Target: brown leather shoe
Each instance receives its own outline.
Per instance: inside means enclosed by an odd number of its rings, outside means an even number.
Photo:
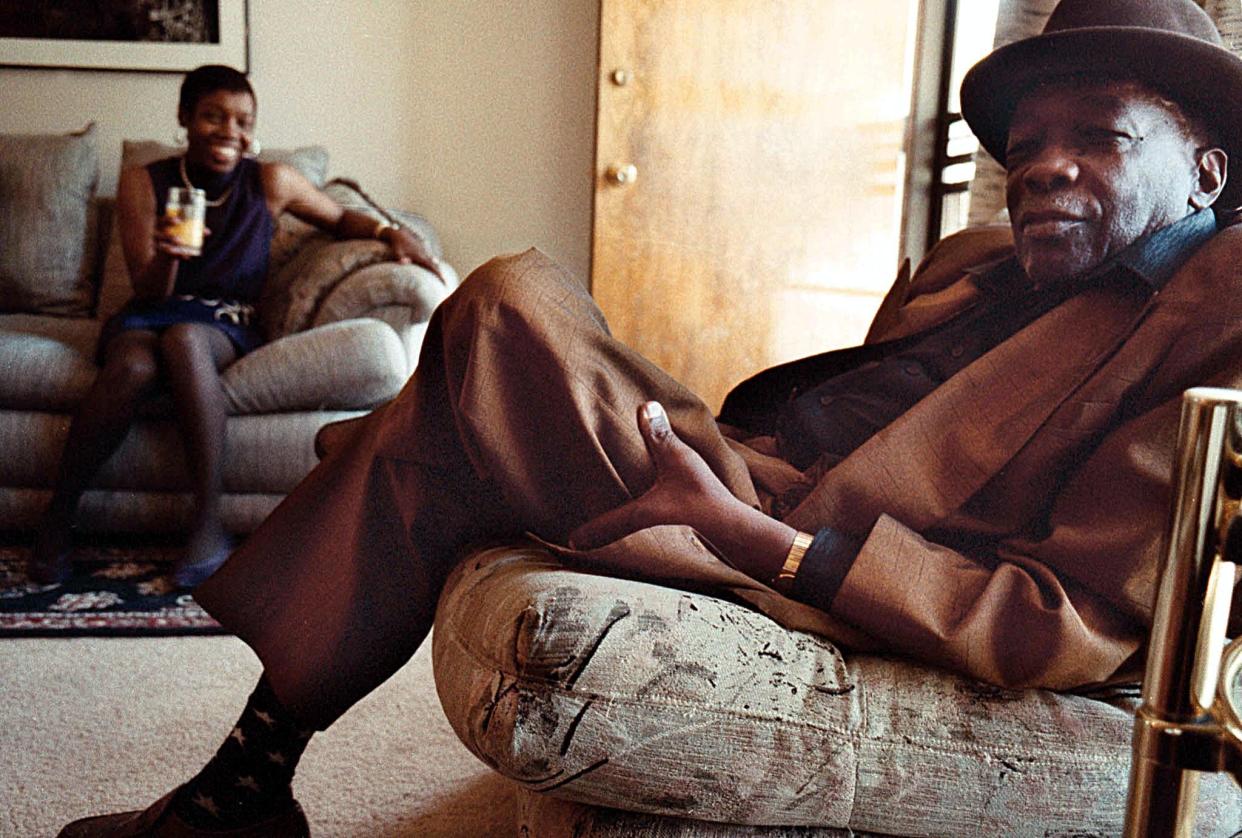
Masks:
[[[177,790],[173,790],[145,810],[89,817],[70,823],[61,830],[58,838],[310,838],[309,826],[300,805],[294,800],[285,810],[256,824],[240,828],[218,831],[203,830],[190,826],[174,812],[171,803]]]

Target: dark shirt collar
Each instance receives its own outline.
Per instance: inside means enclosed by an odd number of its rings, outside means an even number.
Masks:
[[[1123,268],[1149,286],[1152,291],[1159,291],[1192,254],[1219,230],[1215,213],[1209,208],[1204,208],[1145,236],[1106,260],[1083,279],[1088,285],[1092,278],[1103,275],[1117,268]],[[1016,276],[1029,288],[1030,282],[1018,266],[1015,257],[1009,256],[967,269],[967,273],[974,275],[978,284],[985,290],[1011,288]]]
[[[1156,291],[1160,291],[1173,275],[1190,256],[1196,250],[1215,234],[1218,228],[1215,214],[1210,208],[1202,209],[1140,239],[1116,255],[1114,264],[1127,268],[1142,279]]]

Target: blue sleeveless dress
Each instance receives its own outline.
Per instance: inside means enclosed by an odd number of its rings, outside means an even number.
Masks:
[[[172,294],[166,299],[154,301],[131,300],[122,310],[108,320],[101,333],[98,346],[100,358],[109,340],[125,330],[161,331],[180,322],[196,322],[212,326],[227,335],[240,356],[258,347],[264,340],[255,309],[267,271],[273,224],[265,199],[257,160],[243,158],[235,169],[216,183],[194,185],[206,187],[209,200],[232,188],[222,206],[207,208],[205,225],[212,233],[205,238],[200,256],[180,262]],[[152,181],[157,212],[162,212],[170,186],[182,186],[178,156],[151,163],[146,167]]]

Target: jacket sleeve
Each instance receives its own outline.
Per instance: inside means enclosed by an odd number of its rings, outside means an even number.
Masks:
[[[1174,399],[1125,423],[1109,434],[1062,486],[1037,537],[1001,540],[990,548],[969,553],[948,547],[884,514],[868,533],[829,611],[900,652],[1005,687],[1066,689],[1138,674],[1138,653],[1147,636],[1154,597],[1160,545],[1166,523],[1179,404]]]
[[[1242,299],[1236,294],[1242,226],[1224,229],[1195,253],[1127,325],[1126,296],[1101,294],[1087,316],[1069,314],[1029,343],[1032,368],[1016,371],[999,362],[981,372],[978,386],[961,398],[921,402],[923,422],[846,470],[848,460],[824,475],[802,510],[788,516],[803,528],[834,526],[864,541],[829,606],[829,614],[886,644],[890,650],[1003,686],[1065,689],[1138,675],[1150,626],[1169,508],[1181,395],[1188,386],[1242,387]],[[1041,393],[1057,406],[1020,434],[1011,433],[1015,422],[1033,419],[1025,398]],[[910,297],[902,317],[939,292]],[[932,494],[939,487],[969,487],[969,494]],[[961,481],[928,479],[928,475],[966,475]],[[997,456],[1000,439],[1017,443]],[[912,278],[916,290],[928,269]]]

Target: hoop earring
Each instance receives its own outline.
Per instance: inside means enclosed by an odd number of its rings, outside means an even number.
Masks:
[[[173,133],[172,138],[173,145],[180,147],[188,146],[188,133],[184,128],[180,128]]]
[[[242,156],[253,159],[259,157],[262,151],[262,143],[257,139],[251,139],[246,152]]]

